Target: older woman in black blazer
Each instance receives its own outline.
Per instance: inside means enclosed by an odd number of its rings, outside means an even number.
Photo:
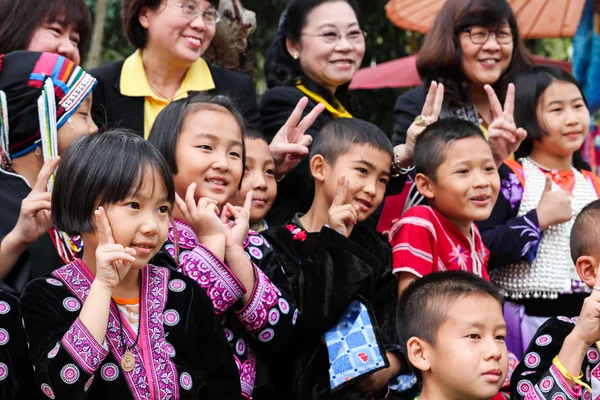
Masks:
[[[212,91],[230,96],[241,109],[249,127],[260,130],[260,118],[257,107],[254,85],[250,78],[209,64],[201,58],[213,39],[220,16],[217,10],[220,0],[122,0],[124,26],[128,39],[137,50],[125,60],[102,66],[90,72],[99,80],[95,94],[93,116],[101,128],[118,126],[131,129],[141,135],[147,136],[158,113],[172,100],[186,97],[191,91]]]

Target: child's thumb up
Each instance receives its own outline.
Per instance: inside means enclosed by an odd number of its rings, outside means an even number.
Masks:
[[[547,174],[546,176],[544,192],[545,193],[551,192],[552,190],[552,180]]]

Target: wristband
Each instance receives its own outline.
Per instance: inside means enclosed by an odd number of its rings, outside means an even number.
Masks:
[[[557,355],[553,360],[553,364],[559,371],[564,378],[573,382],[583,387],[592,392],[592,390],[589,385],[582,381],[583,375],[583,371],[577,376],[571,375],[560,361]]]

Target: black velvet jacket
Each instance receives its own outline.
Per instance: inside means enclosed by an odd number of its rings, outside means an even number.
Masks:
[[[387,351],[392,351],[399,355],[399,340],[396,335],[395,316],[397,281],[391,272],[391,248],[376,234],[357,225],[349,239],[326,227],[317,233],[308,233],[295,222],[291,221],[285,225],[262,232],[273,247],[290,281],[300,313],[291,346],[284,357],[279,359],[275,382],[280,386],[279,399],[358,399],[369,398],[352,385],[334,393],[330,393],[328,351],[321,338],[326,331],[336,325],[349,304],[356,299],[361,299],[376,317],[375,328]]]

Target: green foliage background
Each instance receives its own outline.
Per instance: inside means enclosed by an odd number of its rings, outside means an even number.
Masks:
[[[368,32],[367,45],[363,66],[384,62],[412,54],[418,51],[423,39],[422,35],[397,29],[386,17],[384,7],[388,0],[358,0],[361,27]],[[253,50],[257,59],[257,67],[255,73],[257,84],[257,92],[259,96],[265,91],[263,67],[265,54],[276,32],[280,16],[289,0],[241,0],[245,7],[257,13],[257,29],[251,39]],[[364,91],[355,92],[360,99],[362,110],[360,117],[376,124],[388,134],[392,134],[393,118],[393,109],[396,99],[404,90],[388,89]],[[125,38],[121,23],[121,0],[108,0],[108,6],[101,64],[125,58],[133,51]],[[567,59],[570,46],[570,39],[548,39],[548,40],[527,41],[527,46],[533,53],[557,59]],[[95,0],[86,0],[93,13],[95,12]]]

